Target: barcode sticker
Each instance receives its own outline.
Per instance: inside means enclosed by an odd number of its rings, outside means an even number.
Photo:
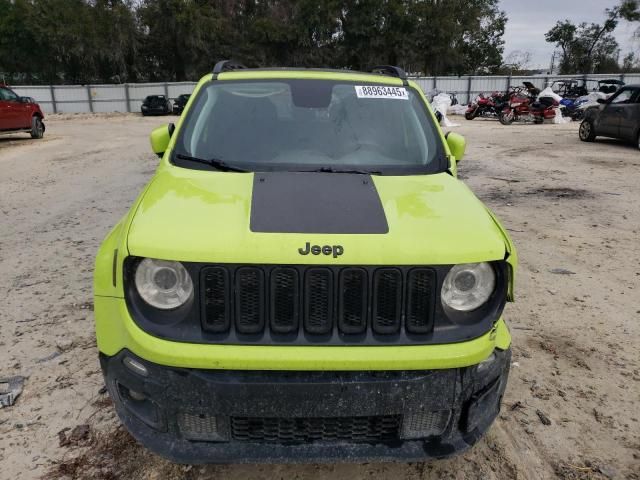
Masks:
[[[409,98],[406,88],[402,87],[376,86],[355,86],[356,94],[358,98],[374,98],[399,99],[408,100]]]

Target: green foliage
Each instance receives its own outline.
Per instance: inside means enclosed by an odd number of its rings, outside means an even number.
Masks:
[[[628,21],[640,21],[640,0],[621,0],[619,5],[610,9],[605,9],[605,20],[602,25],[593,23],[589,24],[583,23],[577,26],[568,20],[558,21],[554,27],[545,34],[546,42],[554,43],[561,50],[560,69],[561,74],[571,74],[580,72],[593,73],[612,73],[620,70],[618,63],[620,52],[618,43],[611,34],[615,29],[620,19],[624,19]],[[628,68],[628,58],[623,63],[623,68]]]
[[[619,9],[620,17],[630,22],[636,22],[640,21],[640,0],[622,0],[620,4]]]
[[[498,9],[498,0],[263,0],[0,0],[0,69],[11,82],[71,83],[122,82],[165,80],[193,80],[210,70],[215,61],[222,58],[235,58],[250,66],[287,66],[362,69],[380,64],[399,65],[414,73],[433,74],[492,73],[500,67],[503,48],[502,36],[507,17]]]

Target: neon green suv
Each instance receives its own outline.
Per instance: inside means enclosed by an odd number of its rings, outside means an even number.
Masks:
[[[512,300],[516,253],[508,236],[495,217],[456,176],[456,164],[464,154],[464,139],[456,134],[443,135],[421,90],[400,68],[384,66],[368,72],[286,69],[249,69],[225,60],[199,82],[178,123],[157,129],[151,134],[152,149],[162,158],[159,168],[131,209],[106,238],[97,255],[95,274],[95,317],[100,360],[109,392],[123,424],[142,444],[166,458],[183,463],[244,462],[419,460],[449,456],[472,446],[492,424],[499,410],[510,366],[510,334],[501,315],[507,301]]]

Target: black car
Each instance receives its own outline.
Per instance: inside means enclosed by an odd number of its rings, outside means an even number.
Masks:
[[[636,85],[628,85],[623,87],[607,100],[598,100],[599,105],[588,108],[585,113],[585,118],[579,127],[579,138],[583,141],[592,141],[598,136],[612,137],[634,142],[640,149],[640,84]]]
[[[150,95],[145,98],[142,104],[141,108],[141,112],[143,116],[150,115],[166,115],[170,114],[172,110],[171,103],[168,98],[164,95]]]
[[[191,95],[189,94],[182,94],[175,98],[175,99],[173,103],[173,113],[177,115],[180,115],[183,111]]]

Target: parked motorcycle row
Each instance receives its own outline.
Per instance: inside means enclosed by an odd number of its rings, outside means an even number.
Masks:
[[[612,79],[595,81],[583,80],[581,86],[577,80],[563,80],[555,81],[549,86],[541,91],[529,82],[523,82],[522,86],[510,87],[507,92],[494,92],[490,94],[480,94],[474,101],[469,103],[465,115],[466,120],[472,120],[476,118],[496,118],[504,125],[509,125],[515,122],[531,122],[539,125],[548,119],[562,124],[566,121],[583,119],[586,108],[596,103],[598,99],[606,99],[625,84],[621,81]],[[588,82],[596,83],[590,93],[588,89]]]

